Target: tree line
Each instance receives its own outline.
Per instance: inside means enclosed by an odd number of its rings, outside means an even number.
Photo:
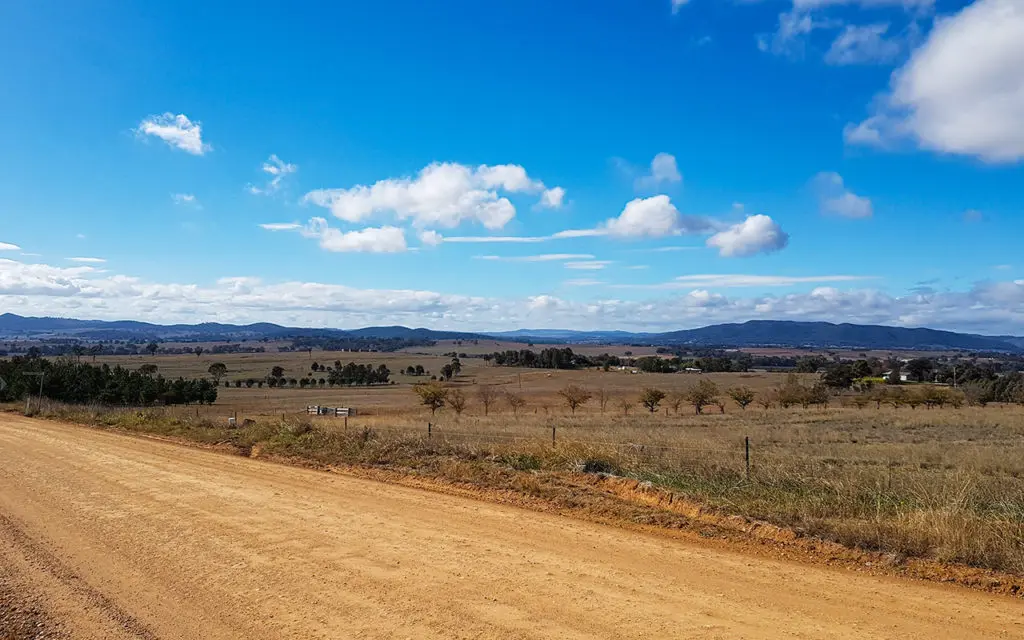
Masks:
[[[53,400],[74,404],[100,403],[110,405],[143,406],[158,404],[213,404],[217,398],[217,386],[209,379],[170,379],[144,371],[134,371],[118,366],[112,368],[105,364],[98,366],[63,357],[52,361],[41,358],[17,357],[0,361],[0,401],[11,401],[38,394]]]

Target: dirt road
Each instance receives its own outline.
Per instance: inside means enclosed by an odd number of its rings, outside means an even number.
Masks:
[[[1024,638],[1024,604],[1012,599],[960,589],[763,560],[554,516],[353,478],[286,467],[153,441],[53,423],[0,415],[0,565],[74,638],[726,638]]]

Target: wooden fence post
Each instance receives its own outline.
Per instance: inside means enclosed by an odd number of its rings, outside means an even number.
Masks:
[[[745,458],[746,478],[749,482],[750,474],[750,439],[748,435],[745,439]]]
[[[428,439],[432,439],[432,424],[428,422]]]
[[[556,444],[556,426],[552,424],[552,445],[555,446]]]

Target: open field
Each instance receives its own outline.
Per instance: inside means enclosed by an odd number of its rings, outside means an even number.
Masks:
[[[288,389],[221,387],[217,405],[115,412],[53,408],[53,415],[136,430],[267,449],[318,461],[435,469],[444,456],[520,471],[574,471],[584,466],[647,481],[724,513],[756,518],[852,547],[1024,574],[1024,408],[1005,406],[932,409],[848,408],[835,403],[825,409],[739,407],[727,400],[724,415],[714,405],[699,417],[685,404],[674,409],[667,402],[653,415],[635,403],[641,389],[650,385],[671,393],[686,390],[701,380],[713,380],[721,389],[741,385],[765,391],[782,383],[784,375],[763,373],[687,374],[633,374],[622,371],[558,371],[489,366],[480,358],[465,358],[461,374],[449,386],[465,393],[469,405],[460,416],[447,407],[433,416],[412,391],[424,377],[392,376],[397,384],[371,387]],[[394,373],[416,364],[437,372],[450,358],[406,353],[322,353],[297,353],[99,358],[133,368],[151,362],[165,375],[200,376],[214,360],[228,365],[227,379],[263,378],[275,364],[285,367],[287,377],[303,377],[312,362],[385,363]],[[572,416],[556,392],[571,383],[606,392],[610,398],[604,411],[595,397]],[[527,404],[515,415],[500,395],[486,416],[476,394],[483,385],[521,395]],[[355,407],[359,415],[349,420],[305,417],[306,405]],[[226,431],[227,417],[256,420],[251,430]],[[289,429],[298,422],[312,425],[311,433],[292,438]],[[357,433],[367,434],[355,450],[349,440]],[[745,444],[750,439],[749,476]]]
[[[646,534],[467,498],[272,464],[149,440],[8,415],[0,417],[0,563],[17,593],[0,593],[0,605],[15,597],[40,603],[51,631],[82,639],[155,638],[207,639],[234,638],[638,638],[1008,638],[1021,636],[1024,608],[1019,600],[928,583],[912,582],[737,553],[707,543]]]

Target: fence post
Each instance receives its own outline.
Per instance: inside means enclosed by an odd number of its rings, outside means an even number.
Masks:
[[[749,482],[750,474],[750,439],[748,435],[745,439],[745,464],[746,478]]]
[[[432,424],[428,422],[428,439],[432,439]]]
[[[556,426],[552,424],[552,445],[555,446],[556,444]]]

